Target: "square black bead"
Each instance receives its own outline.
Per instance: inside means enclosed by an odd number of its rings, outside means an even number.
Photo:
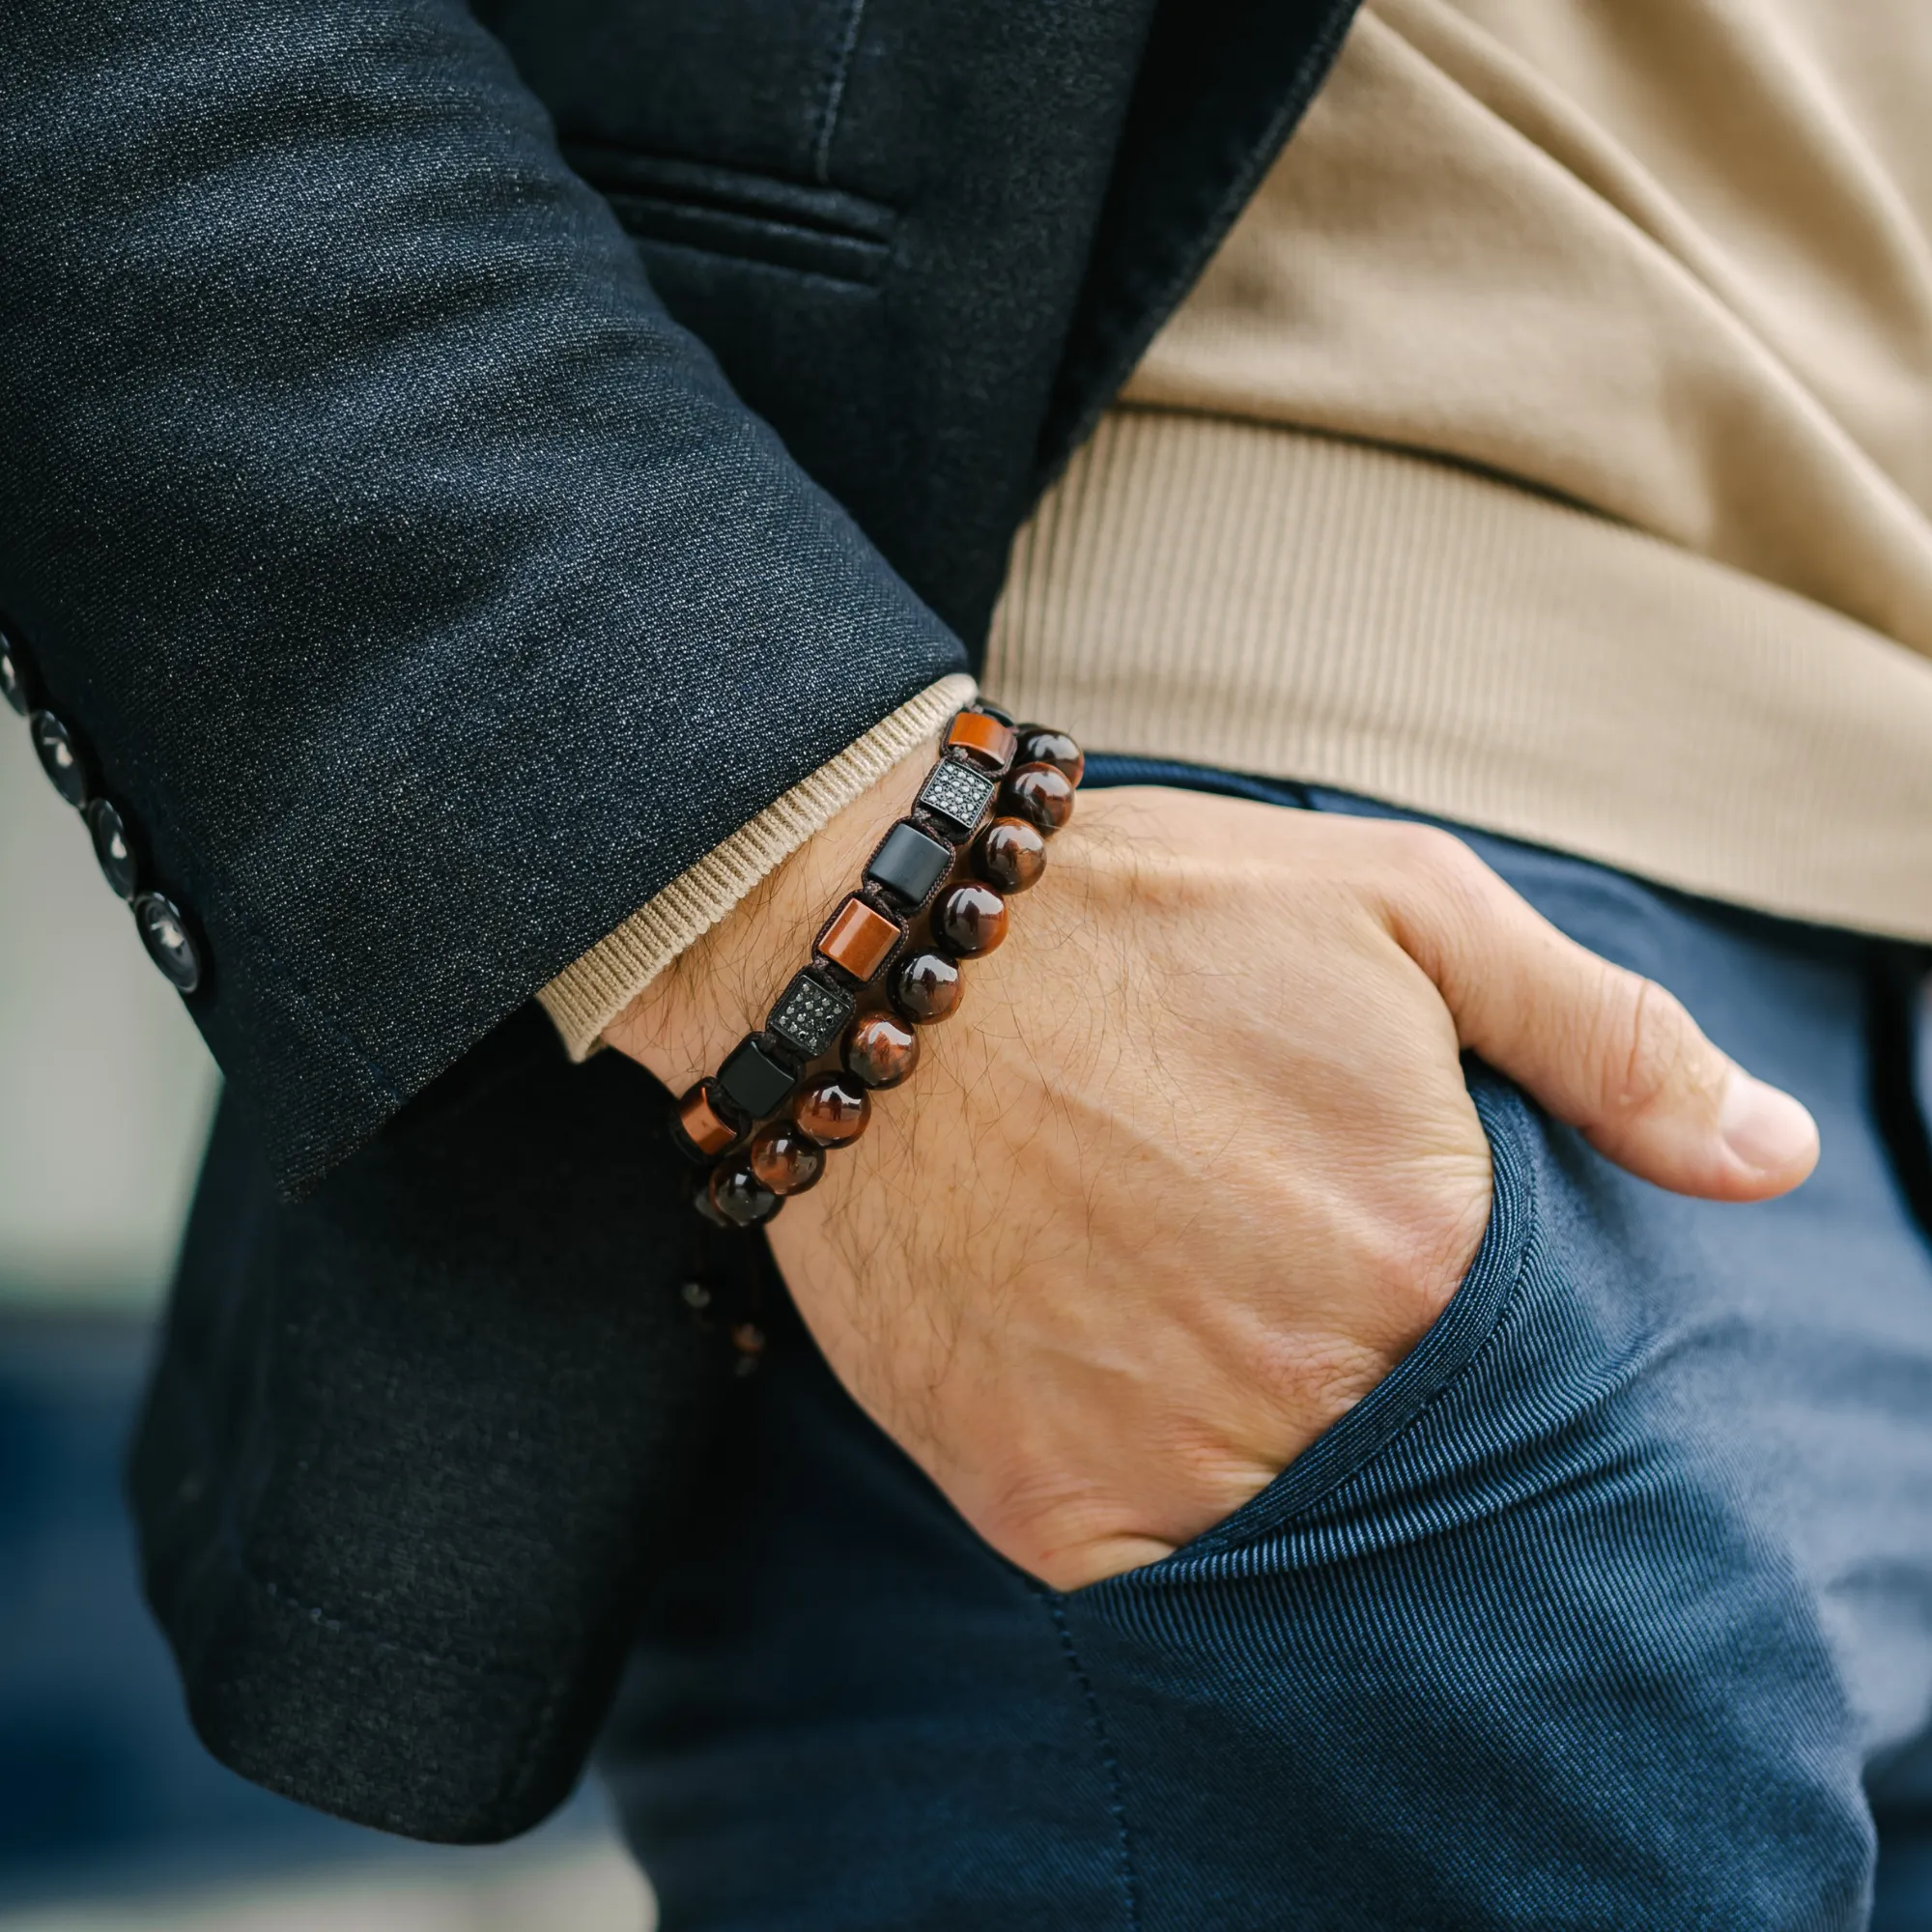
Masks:
[[[769,1015],[767,1030],[797,1049],[806,1058],[814,1059],[826,1052],[856,1009],[853,995],[827,984],[807,969],[793,979]]]
[[[762,1119],[777,1112],[790,1096],[799,1079],[791,1068],[753,1038],[748,1037],[726,1059],[716,1076],[716,1085],[732,1103],[754,1119]]]
[[[997,786],[998,779],[962,763],[950,760],[937,765],[918,794],[918,803],[966,832],[972,832],[978,825]]]
[[[906,904],[913,906],[922,905],[951,869],[954,853],[946,843],[903,820],[894,825],[873,855],[864,876]]]

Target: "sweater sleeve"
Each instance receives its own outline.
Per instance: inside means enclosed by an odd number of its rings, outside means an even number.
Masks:
[[[911,699],[726,838],[540,990],[538,997],[573,1060],[582,1061],[602,1045],[602,1033],[666,968],[744,899],[789,856],[922,744],[936,739],[951,716],[975,698],[977,682],[966,674],[951,674]]]
[[[497,45],[455,0],[146,0],[98,9],[15,0],[0,13],[0,597],[29,701],[65,732],[86,790],[121,812],[146,888],[178,908],[204,967],[188,1004],[285,1189],[312,1182],[508,1013],[899,707],[965,666],[962,647],[732,392],[703,347],[668,318],[607,206],[563,165],[546,117]]]

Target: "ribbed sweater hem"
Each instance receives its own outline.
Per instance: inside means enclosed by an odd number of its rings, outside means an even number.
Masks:
[[[1125,408],[1111,412],[1019,536],[989,645],[986,689],[1022,714],[1052,717],[1092,747],[1327,784],[1577,854],[1696,894],[1810,922],[1932,941],[1932,662],[1839,613],[1638,530],[1480,472],[1385,447],[1216,417]]]
[[[557,1028],[572,1058],[581,1061],[597,1047],[604,1030],[679,955],[742,901],[776,867],[921,745],[935,737],[954,712],[973,700],[978,687],[970,676],[951,675],[928,687],[777,801],[655,895],[645,905],[540,991],[537,997]]]

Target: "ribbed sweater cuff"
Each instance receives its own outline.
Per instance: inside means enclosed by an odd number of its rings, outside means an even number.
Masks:
[[[969,675],[944,677],[901,706],[674,879],[618,927],[539,991],[537,998],[555,1024],[573,1060],[582,1061],[599,1046],[603,1031],[669,964],[746,897],[768,874],[974,698],[978,687]]]

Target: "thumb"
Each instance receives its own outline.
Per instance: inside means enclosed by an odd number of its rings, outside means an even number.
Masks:
[[[1815,1167],[1819,1149],[1817,1126],[1800,1101],[1747,1074],[1708,1039],[1676,998],[1655,982],[1605,961],[1551,926],[1459,840],[1439,834],[1443,847],[1407,875],[1416,884],[1389,905],[1395,936],[1440,989],[1463,1045],[1511,1077],[1619,1166],[1672,1191],[1719,1200],[1749,1201],[1773,1197],[1798,1186]]]

